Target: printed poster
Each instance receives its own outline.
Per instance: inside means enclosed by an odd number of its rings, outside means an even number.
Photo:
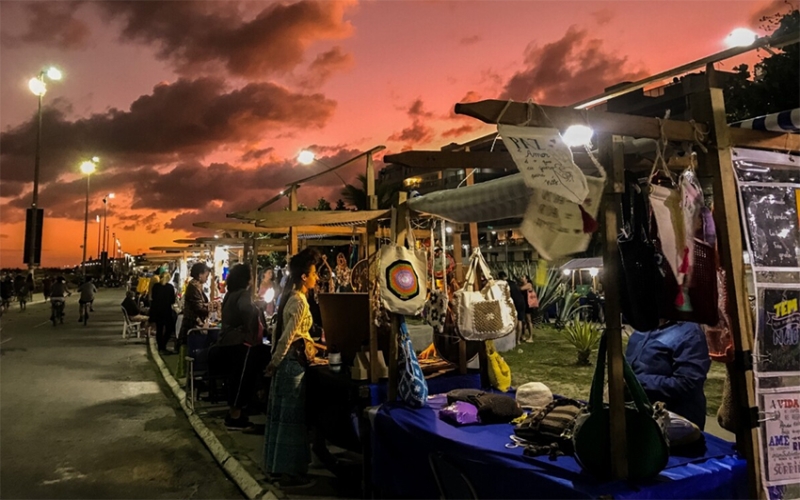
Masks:
[[[800,289],[779,289],[765,288],[760,291],[761,294],[757,343],[759,356],[763,361],[758,364],[760,376],[797,375],[800,370]]]
[[[776,184],[772,186],[756,185],[745,185],[740,188],[752,253],[751,257],[754,267],[791,268],[800,268],[800,231],[798,224],[798,206],[800,202],[797,195],[800,190],[786,185]]]
[[[761,427],[762,449],[764,449],[764,481],[766,485],[775,485],[790,484],[800,481],[800,392],[787,392],[785,393],[763,394],[763,416],[765,420]]]
[[[515,163],[522,174],[526,184],[531,189],[545,191],[559,196],[576,204],[582,204],[590,192],[586,177],[575,163],[571,150],[563,141],[558,130],[553,128],[526,127],[503,125],[498,125],[498,131]]]

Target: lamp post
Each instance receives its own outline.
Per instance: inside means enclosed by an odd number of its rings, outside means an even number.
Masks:
[[[96,217],[96,221],[98,224],[98,229],[97,250],[97,259],[101,261],[101,236],[102,224],[100,224],[101,220],[100,216],[98,214]]]
[[[307,166],[310,165],[315,161],[319,163],[325,167],[329,170],[334,172],[336,176],[340,178],[344,185],[347,186],[347,182],[343,179],[339,173],[335,171],[335,168],[332,168],[324,162],[320,160],[316,157],[315,153],[309,150],[302,150],[298,155],[297,159],[299,163]]]
[[[30,237],[25,239],[28,246],[28,265],[30,273],[32,274],[36,263],[36,248],[39,243],[38,232],[38,192],[40,165],[40,157],[42,130],[42,107],[43,97],[47,90],[47,86],[45,81],[45,77],[50,80],[57,81],[62,78],[62,74],[56,67],[50,67],[49,69],[40,71],[39,76],[29,79],[29,88],[33,94],[38,97],[38,107],[37,134],[35,154],[33,189],[31,208],[30,227],[30,232],[26,231],[26,237],[29,233]]]
[[[91,174],[95,172],[96,168],[96,163],[99,159],[95,157],[90,161],[84,161],[80,166],[81,172],[86,175],[86,190],[85,213],[84,233],[83,240],[82,274],[85,283],[86,273],[86,258],[87,250],[88,228],[89,201],[90,189],[90,180]]]
[[[115,195],[114,193],[108,193],[103,199],[104,210],[103,219],[103,243],[102,252],[106,254],[106,261],[101,258],[102,266],[102,270],[101,272],[104,276],[105,272],[106,264],[108,248],[107,235],[108,230],[107,221],[107,210],[108,204],[110,199],[114,199]]]

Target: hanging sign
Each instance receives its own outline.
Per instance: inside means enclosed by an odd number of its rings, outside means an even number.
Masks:
[[[505,145],[521,173],[528,187],[537,190],[542,190],[559,196],[576,204],[582,204],[590,192],[586,177],[575,163],[570,149],[563,141],[558,130],[554,128],[546,128],[511,126],[502,124],[497,127]]]
[[[778,184],[770,186],[760,185],[743,185],[741,189],[742,199],[752,251],[751,257],[753,265],[759,268],[800,268],[800,231],[798,227],[798,207],[800,203],[796,194],[800,191],[792,186]]]
[[[764,465],[765,479],[765,484],[770,485],[792,484],[800,481],[800,393],[796,392],[762,394],[764,422],[761,427],[761,436],[765,459]]]
[[[779,289],[765,288],[761,290],[757,344],[759,357],[763,361],[757,364],[759,373],[770,376],[787,375],[797,375],[800,370],[800,288],[794,289]]]

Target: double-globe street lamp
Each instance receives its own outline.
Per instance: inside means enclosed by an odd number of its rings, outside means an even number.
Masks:
[[[95,172],[99,158],[94,157],[90,160],[88,160],[81,163],[80,168],[81,172],[86,175],[86,189],[85,212],[83,243],[82,270],[82,275],[85,282],[86,274],[86,262],[87,250],[88,228],[89,203],[90,193],[90,180],[91,174]]]
[[[47,90],[47,86],[46,79],[53,81],[60,81],[63,75],[56,67],[51,67],[47,69],[40,71],[39,75],[30,79],[28,85],[32,93],[38,97],[38,107],[37,134],[35,154],[34,177],[33,193],[29,220],[26,229],[26,245],[28,253],[26,258],[30,273],[32,274],[36,263],[36,249],[42,245],[37,233],[42,229],[38,227],[38,192],[40,165],[41,137],[42,137],[42,107],[43,97]]]
[[[107,211],[108,205],[111,200],[115,198],[115,193],[108,193],[103,199],[104,210],[103,217],[103,243],[102,252],[106,254],[106,259],[101,258],[103,254],[100,254],[101,263],[102,269],[102,273],[104,276],[106,269],[106,263],[108,259],[107,253],[109,249],[108,238]]]

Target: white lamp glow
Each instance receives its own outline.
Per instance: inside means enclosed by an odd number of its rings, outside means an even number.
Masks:
[[[47,71],[46,73],[48,78],[55,81],[61,80],[62,76],[62,72],[58,69],[54,67],[50,67]]]
[[[46,85],[43,81],[36,77],[30,79],[28,84],[29,88],[34,95],[39,96],[43,96],[46,92]]]
[[[570,276],[572,271],[568,269],[564,269],[566,270],[563,270],[563,275],[566,276]]]
[[[113,199],[115,198],[115,194],[113,193],[109,193],[108,196],[109,199]]]
[[[578,146],[591,145],[591,139],[593,135],[593,131],[590,127],[583,125],[573,125],[568,127],[562,136],[562,138],[569,147],[574,147]]]
[[[756,33],[749,29],[745,28],[735,28],[725,39],[725,45],[730,48],[737,47],[746,47],[752,45],[758,37]]]
[[[301,164],[306,165],[310,165],[315,159],[315,154],[308,150],[302,150],[299,154],[297,159]]]
[[[453,230],[452,227],[448,226],[446,228],[446,233],[451,234]]]
[[[599,269],[597,268],[590,268],[589,271],[591,277],[595,277],[598,276],[599,272]]]
[[[101,220],[99,215],[97,215],[96,218],[96,222],[99,223],[100,221]]]
[[[94,162],[89,161],[85,161],[81,163],[80,168],[81,172],[88,175],[94,173],[96,169],[96,166]]]

